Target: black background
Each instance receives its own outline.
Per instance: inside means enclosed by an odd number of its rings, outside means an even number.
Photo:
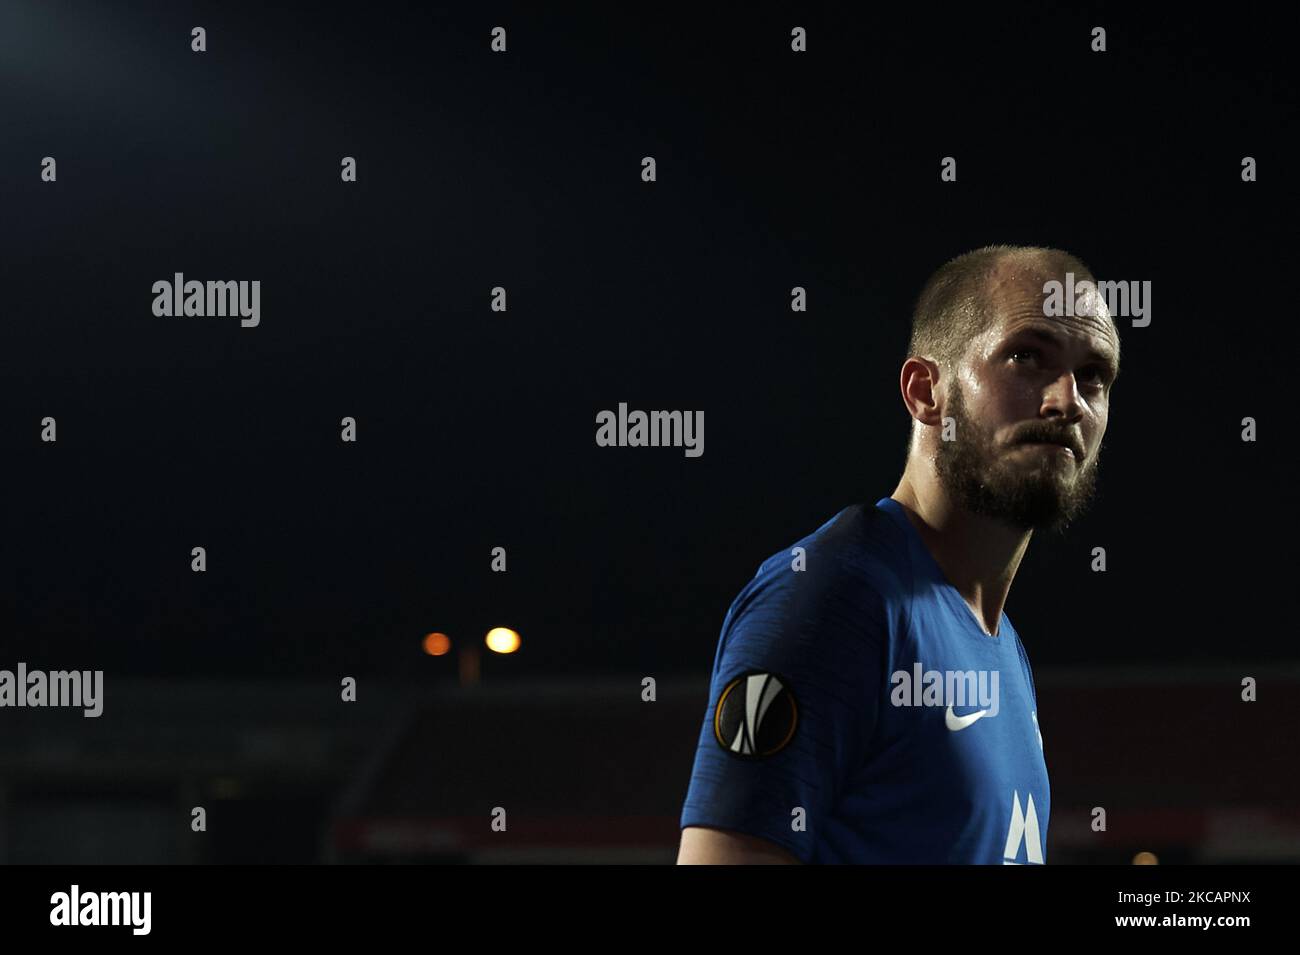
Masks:
[[[1294,657],[1293,634],[1277,617],[1290,583],[1289,470],[1293,250],[1285,132],[1295,124],[1287,34],[1255,10],[1137,18],[1125,8],[1048,15],[990,8],[958,17],[917,8],[854,14],[855,7],[574,7],[233,9],[230,4],[12,3],[0,8],[0,240],[3,257],[0,446],[5,450],[0,618],[9,663],[155,677],[422,677],[452,664],[421,655],[420,638],[433,629],[473,643],[492,625],[518,628],[523,652],[486,665],[547,676],[708,671],[725,608],[762,561],[851,503],[889,495],[901,474],[908,421],[897,387],[912,302],[926,277],[949,257],[990,242],[1053,245],[1077,254],[1103,279],[1153,282],[1151,325],[1121,328],[1123,356],[1093,511],[1064,536],[1034,539],[1006,607],[1038,665],[1275,661]],[[595,446],[595,415],[623,401],[635,409],[704,410],[706,452]],[[178,271],[198,280],[261,280],[262,322],[153,316],[151,284]],[[809,53],[789,51],[791,26],[808,28]],[[941,157],[957,157],[959,182],[939,182]],[[1092,26],[1107,27],[1109,52],[1089,52]],[[338,440],[343,415],[358,419],[358,443]],[[509,572],[491,573],[490,549],[507,547]],[[357,157],[359,181],[340,182],[341,157]],[[58,419],[57,444],[38,440],[44,415]],[[508,29],[509,53],[488,50],[496,25]],[[1242,417],[1259,420],[1259,442],[1240,441]],[[208,29],[208,53],[189,50],[194,25]],[[1245,155],[1259,160],[1259,183],[1239,179]],[[809,311],[790,312],[793,286],[808,289]],[[189,570],[193,546],[207,548],[208,573]],[[1092,547],[1106,547],[1109,572],[1090,571]],[[58,159],[58,183],[39,180],[45,155]],[[495,285],[507,288],[508,312],[488,308]],[[657,158],[658,182],[639,179],[645,155]]]

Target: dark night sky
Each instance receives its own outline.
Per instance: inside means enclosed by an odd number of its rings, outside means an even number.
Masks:
[[[776,7],[682,14],[610,5],[541,14],[521,5],[440,14],[421,8],[234,12],[220,5],[16,2],[0,7],[0,246],[4,287],[0,444],[5,453],[0,591],[6,666],[101,668],[120,675],[272,677],[451,672],[418,652],[429,629],[472,641],[498,623],[521,630],[525,652],[488,665],[559,677],[603,671],[708,674],[725,609],[761,561],[852,503],[889,495],[901,472],[908,420],[896,387],[913,299],[929,273],[952,255],[992,242],[1056,245],[1078,254],[1102,278],[1153,282],[1152,325],[1121,328],[1123,355],[1095,507],[1069,534],[1034,539],[1006,607],[1036,664],[1285,660],[1296,656],[1277,614],[1294,562],[1281,512],[1293,325],[1290,154],[1281,149],[1296,94],[1283,32],[1251,11],[1156,24],[1120,12],[943,20],[915,9],[898,17]],[[595,446],[595,414],[622,401],[637,409],[705,410],[705,453]],[[179,270],[189,278],[261,280],[262,322],[153,316],[151,284]],[[1108,26],[1109,53],[1089,53],[1088,31]],[[794,24],[808,27],[810,53],[788,51]],[[510,31],[507,55],[487,49],[494,25]],[[1258,158],[1260,182],[1239,182],[1243,155]],[[938,182],[944,155],[958,158],[959,183]],[[42,416],[58,418],[58,444],[39,442]],[[509,573],[490,573],[489,550],[508,548]],[[190,52],[189,29],[207,27],[209,53]],[[360,181],[340,183],[339,160],[356,156]],[[339,442],[342,416],[358,418],[359,442]],[[792,286],[808,288],[809,312],[789,311]],[[208,573],[189,571],[192,546],[208,548]],[[1245,415],[1259,419],[1259,443],[1239,441]],[[1109,573],[1088,570],[1095,545],[1108,548]],[[658,183],[640,182],[642,156],[657,157]],[[507,287],[509,312],[488,309],[494,285]],[[40,182],[39,161],[58,159],[58,183]]]

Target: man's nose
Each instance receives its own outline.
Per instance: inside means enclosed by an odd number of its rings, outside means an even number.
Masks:
[[[1074,423],[1082,418],[1084,405],[1079,393],[1075,376],[1071,373],[1063,373],[1046,388],[1043,397],[1043,412],[1050,417],[1062,416],[1068,423]]]

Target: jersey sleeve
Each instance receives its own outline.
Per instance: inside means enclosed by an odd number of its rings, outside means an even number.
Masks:
[[[736,831],[769,840],[807,863],[850,774],[864,761],[886,682],[883,671],[887,642],[886,616],[881,598],[861,570],[809,549],[806,569],[795,569],[795,558],[783,553],[768,559],[736,598],[725,617],[712,672],[709,699],[679,826],[703,826]]]

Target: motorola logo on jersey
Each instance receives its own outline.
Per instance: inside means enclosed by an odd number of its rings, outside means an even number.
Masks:
[[[1022,811],[1018,790],[1013,795],[1010,822],[1004,852],[1004,864],[1013,865],[1022,864],[1016,861],[1024,845],[1027,864],[1044,864],[1044,859],[1038,819],[1032,793],[1027,793],[1027,807]]]
[[[714,719],[715,738],[723,749],[738,756],[760,757],[773,755],[786,747],[793,737],[798,721],[798,710],[792,691],[783,679],[772,673],[752,672],[741,675],[726,686],[716,705]]]

